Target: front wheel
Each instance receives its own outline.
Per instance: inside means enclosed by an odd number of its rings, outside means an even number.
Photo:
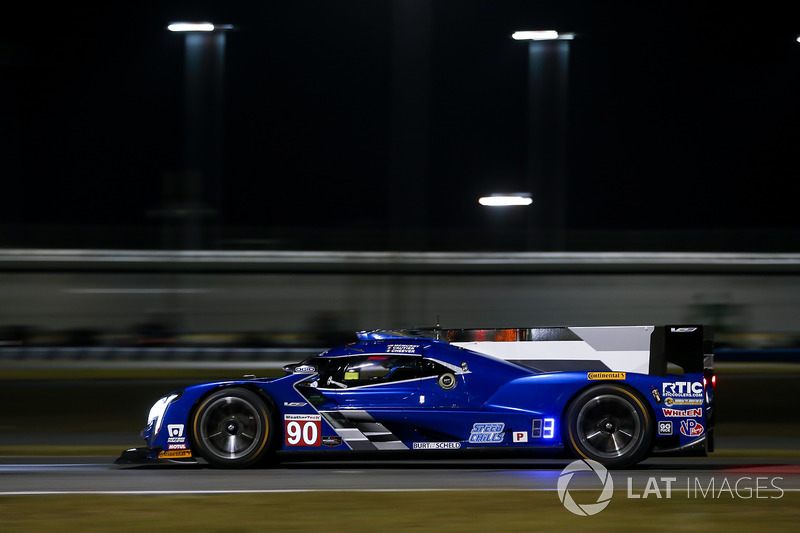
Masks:
[[[266,457],[271,450],[272,435],[269,412],[266,403],[254,392],[240,388],[221,389],[202,400],[191,419],[191,439],[196,452],[213,466],[229,468],[243,468],[255,465]]]
[[[580,394],[571,402],[566,414],[567,424],[566,442],[568,447],[578,456],[596,461],[609,468],[624,468],[634,464],[643,459],[651,444],[653,436],[653,418],[649,410],[639,396],[626,388],[615,385],[599,385],[586,390]]]

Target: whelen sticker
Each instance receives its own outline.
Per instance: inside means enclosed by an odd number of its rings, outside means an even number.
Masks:
[[[626,372],[589,372],[586,377],[590,380],[626,380]]]
[[[317,414],[286,414],[284,417],[285,446],[321,446],[321,416]]]
[[[664,416],[669,417],[677,417],[684,418],[697,417],[701,417],[703,413],[702,408],[679,409],[663,408],[662,409]]]

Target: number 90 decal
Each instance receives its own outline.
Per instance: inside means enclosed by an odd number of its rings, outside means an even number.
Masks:
[[[290,415],[288,414],[284,416],[284,424],[285,446],[320,446],[321,442],[321,415]]]

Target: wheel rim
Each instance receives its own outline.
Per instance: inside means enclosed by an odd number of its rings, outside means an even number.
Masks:
[[[639,415],[635,407],[625,399],[615,395],[602,395],[594,398],[585,404],[578,414],[576,421],[577,436],[584,449],[599,457],[609,459],[624,456],[636,447],[642,436],[642,427]]]
[[[259,446],[264,429],[264,425],[256,407],[249,402],[240,398],[227,396],[219,398],[214,401],[203,411],[199,424],[199,436],[204,447],[216,456],[223,459],[232,460],[244,458]]]

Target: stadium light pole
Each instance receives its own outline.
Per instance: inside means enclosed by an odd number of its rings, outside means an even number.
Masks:
[[[165,205],[161,214],[164,218],[165,249],[198,250],[206,248],[221,195],[224,124],[224,77],[226,33],[234,29],[230,24],[221,25],[208,22],[172,22],[165,28],[170,32],[183,37],[185,51],[184,61],[183,172],[165,176]],[[173,331],[192,329],[195,294],[184,292],[187,277],[178,273],[166,276],[173,289],[166,297],[164,319]]]
[[[537,245],[562,251],[566,244],[566,142],[569,44],[575,37],[575,33],[560,33],[554,30],[516,31],[511,36],[515,41],[528,41],[528,99],[527,122],[528,127],[526,176],[532,193],[537,199],[538,208],[529,219],[531,236],[543,228],[550,237]]]
[[[183,151],[184,167],[178,183],[172,184],[179,192],[181,206],[169,213],[180,220],[181,234],[178,243],[186,249],[202,249],[205,243],[203,220],[216,214],[215,208],[221,196],[222,156],[224,129],[224,81],[226,34],[235,28],[229,24],[216,24],[209,22],[172,22],[166,27],[170,32],[183,35],[185,46],[184,79],[184,144]]]

